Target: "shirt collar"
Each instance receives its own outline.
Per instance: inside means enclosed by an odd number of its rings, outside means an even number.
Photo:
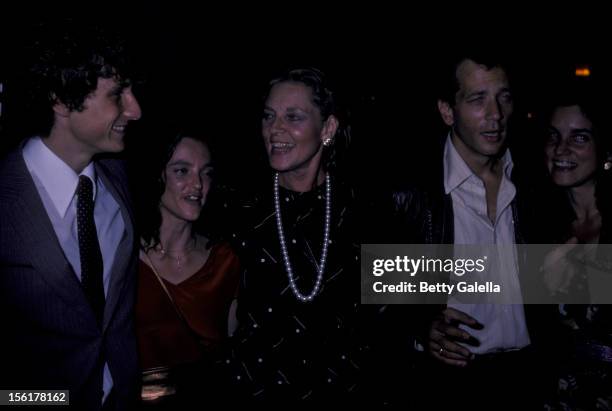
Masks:
[[[75,194],[79,179],[79,175],[59,157],[44,143],[40,137],[34,137],[27,142],[23,149],[23,156],[30,172],[36,176],[48,194],[53,204],[61,217],[63,219]],[[96,175],[94,164],[91,161],[80,174],[88,177],[94,182],[93,187],[93,196],[95,201],[97,192]]]
[[[444,149],[444,183],[445,193],[448,194],[461,185],[474,174],[465,161],[458,152],[452,141],[450,132],[449,132]],[[507,179],[510,179],[513,167],[513,163],[510,152],[507,148],[502,158],[502,162],[504,170],[504,174]]]

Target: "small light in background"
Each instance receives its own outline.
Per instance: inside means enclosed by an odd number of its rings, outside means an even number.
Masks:
[[[2,98],[3,88],[3,84],[4,83],[0,82],[0,118],[2,115]]]
[[[577,66],[575,70],[575,76],[580,77],[589,77],[591,73],[590,68],[587,66]]]

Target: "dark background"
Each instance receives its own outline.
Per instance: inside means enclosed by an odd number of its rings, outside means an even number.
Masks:
[[[421,10],[389,9],[382,6],[361,11],[357,18],[346,10],[334,11],[312,3],[280,9],[268,4],[249,7],[227,3],[228,10],[219,11],[206,4],[188,5],[182,2],[159,2],[105,3],[100,2],[41,6],[34,3],[21,4],[18,10],[3,14],[0,48],[1,57],[0,75],[3,82],[0,150],[6,150],[27,134],[29,119],[24,105],[21,79],[24,45],[31,40],[31,27],[38,22],[62,16],[72,16],[123,28],[147,81],[135,90],[143,108],[143,118],[128,137],[127,156],[132,162],[146,164],[147,140],[155,138],[156,125],[170,121],[196,124],[214,136],[218,149],[216,155],[221,178],[237,187],[248,187],[267,174],[265,155],[258,130],[262,93],[269,77],[283,67],[317,66],[333,78],[351,113],[353,136],[347,168],[358,185],[392,184],[431,159],[428,149],[436,144],[445,133],[432,92],[440,62],[450,50],[471,43],[503,53],[512,64],[516,106],[513,139],[517,154],[527,154],[535,149],[534,121],[549,94],[580,65],[588,65],[593,73],[588,82],[596,82],[604,91],[609,89],[611,66],[607,61],[609,37],[604,25],[595,24],[596,11],[567,10],[566,21],[552,15],[535,16],[529,7],[512,15],[499,10],[461,11],[450,10],[441,5],[438,11],[424,15]]]

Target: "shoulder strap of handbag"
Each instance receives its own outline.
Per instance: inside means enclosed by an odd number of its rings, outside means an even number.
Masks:
[[[185,324],[187,328],[193,335],[196,339],[196,341],[201,342],[202,338],[196,331],[192,328],[180,309],[176,304],[163,280],[157,270],[151,259],[147,253],[143,251],[143,253],[146,257],[153,272],[158,281],[163,289],[176,312],[181,321]]]

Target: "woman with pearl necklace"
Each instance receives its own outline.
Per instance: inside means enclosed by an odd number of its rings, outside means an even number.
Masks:
[[[348,144],[349,130],[337,105],[336,97],[320,70],[308,68],[292,70],[271,81],[265,97],[261,123],[263,140],[272,172],[268,185],[248,207],[251,217],[247,228],[235,234],[245,269],[239,294],[238,309],[239,328],[234,335],[234,350],[227,360],[233,382],[242,387],[247,400],[316,402],[347,399],[356,391],[359,371],[357,328],[357,312],[359,308],[359,246],[351,233],[354,197],[353,192],[338,176],[337,153]]]

